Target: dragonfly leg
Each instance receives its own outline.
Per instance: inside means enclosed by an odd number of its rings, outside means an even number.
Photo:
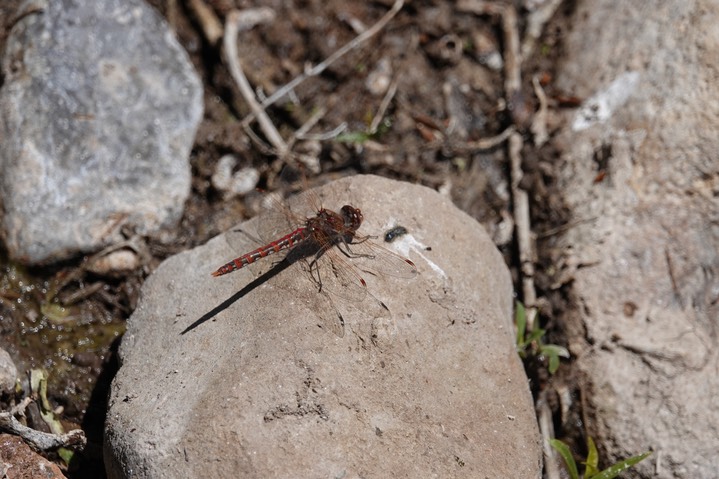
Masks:
[[[320,271],[318,263],[319,258],[330,248],[331,246],[324,246],[315,253],[314,257],[310,263],[309,262],[310,275],[313,281],[317,284],[318,292],[322,292],[322,283],[320,275]]]
[[[360,244],[369,240],[379,238],[376,236],[371,235],[367,235],[360,238],[359,238],[355,236],[351,242],[350,244]]]
[[[360,244],[365,241],[366,241],[371,237],[367,236],[360,241],[351,243],[344,241],[340,241],[337,245],[338,249],[348,258],[365,258],[374,259],[375,257],[374,255],[363,253],[356,253],[351,250],[350,246],[354,244]]]

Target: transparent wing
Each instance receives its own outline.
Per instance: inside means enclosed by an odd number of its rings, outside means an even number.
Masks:
[[[309,258],[303,261],[303,268],[306,274],[309,274],[318,291],[325,291],[335,297],[354,302],[360,302],[367,296],[367,289],[365,276],[388,277],[404,279],[411,279],[417,275],[416,266],[410,260],[398,255],[375,243],[371,237],[361,237],[348,244],[342,243],[332,246],[319,257]]]
[[[338,252],[336,246],[327,250],[320,257],[303,260],[301,266],[304,272],[311,280],[318,292],[324,292],[336,298],[353,302],[359,302],[363,300],[367,293],[366,283],[359,271]]]
[[[416,266],[413,262],[391,251],[376,243],[374,237],[368,236],[356,237],[352,243],[346,245],[347,253],[351,258],[354,265],[362,271],[381,277],[387,276],[395,278],[408,279],[414,278],[418,273]]]

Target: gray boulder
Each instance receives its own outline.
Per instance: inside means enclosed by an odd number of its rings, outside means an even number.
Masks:
[[[346,259],[366,281],[369,292],[365,297],[348,299],[341,292],[319,293],[298,263],[273,275],[273,261],[269,258],[216,279],[209,274],[229,260],[258,246],[250,240],[266,218],[255,218],[197,248],[166,260],[144,284],[141,302],[130,320],[120,350],[122,365],[112,387],[106,430],[105,459],[109,477],[464,477],[541,477],[541,450],[532,401],[523,368],[515,350],[512,323],[512,284],[501,256],[481,226],[431,189],[371,176],[358,176],[331,183],[318,191],[324,205],[335,210],[345,202],[361,208],[365,218],[359,233],[378,235],[400,224],[410,232],[383,246],[415,262],[420,273],[412,279],[366,273],[383,267],[369,258]],[[336,334],[326,324],[335,309],[344,317],[344,336]]]
[[[59,260],[81,252],[90,252],[122,239],[121,230],[124,226],[149,235],[179,220],[190,186],[189,153],[202,112],[202,87],[186,55],[160,16],[140,0],[49,0],[41,8],[25,15],[13,27],[2,62],[4,84],[0,96],[0,189],[4,210],[1,227],[10,257],[29,264]]]

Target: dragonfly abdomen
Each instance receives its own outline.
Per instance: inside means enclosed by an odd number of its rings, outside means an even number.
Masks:
[[[307,231],[304,226],[264,246],[260,247],[253,251],[236,258],[222,266],[211,274],[214,276],[218,276],[226,274],[242,268],[260,259],[270,255],[292,247],[307,238]]]

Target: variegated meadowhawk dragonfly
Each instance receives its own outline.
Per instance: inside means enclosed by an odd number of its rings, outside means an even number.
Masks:
[[[306,208],[315,212],[315,216],[303,217],[292,213],[289,207],[274,205],[275,209],[283,210],[283,213],[264,221],[259,228],[260,236],[277,238],[228,262],[212,272],[212,276],[221,276],[246,267],[265,257],[285,252],[285,259],[300,265],[319,293],[327,294],[329,302],[336,313],[335,323],[331,328],[339,337],[344,335],[344,325],[342,315],[336,307],[345,301],[358,302],[366,298],[368,287],[363,275],[368,274],[379,277],[412,278],[418,273],[413,261],[396,254],[375,243],[374,237],[357,233],[364,219],[361,209],[348,205],[342,206],[339,213],[320,206],[319,200],[313,192],[307,191],[303,195]],[[277,223],[285,223],[288,232],[279,238]],[[284,217],[284,221],[277,218]],[[376,300],[385,308],[384,304]]]

